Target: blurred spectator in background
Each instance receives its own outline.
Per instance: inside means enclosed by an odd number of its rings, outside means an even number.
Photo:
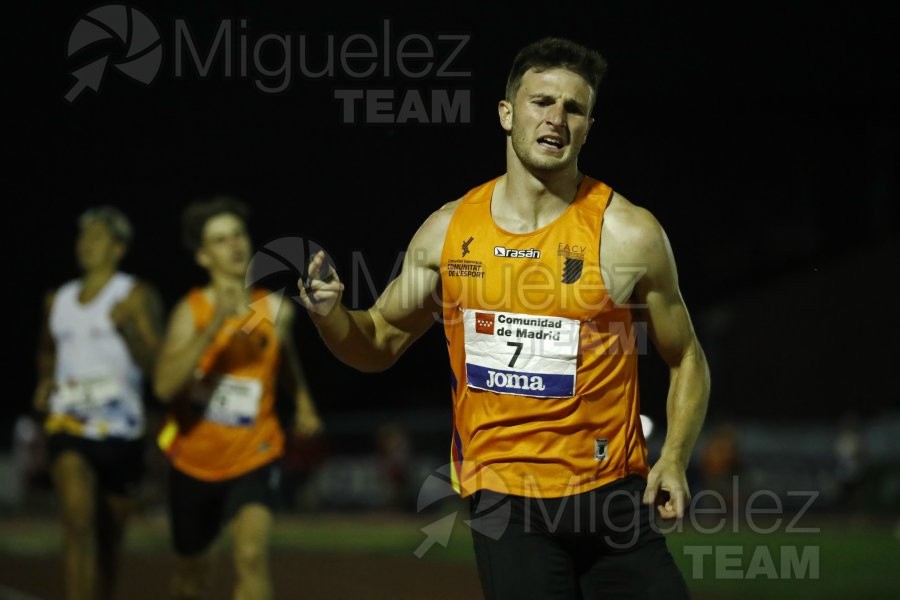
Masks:
[[[40,491],[45,491],[51,487],[49,476],[46,453],[46,443],[39,421],[29,414],[22,414],[17,417],[13,429],[13,457],[17,478],[16,483],[17,487],[11,494],[14,504],[18,507],[30,508],[40,503],[36,500]]]
[[[726,421],[712,428],[700,450],[699,462],[701,481],[701,490],[712,492],[703,494],[697,505],[704,507],[717,508],[723,505],[728,512],[736,509],[735,503],[740,499],[734,497],[734,477],[739,475],[741,468],[741,464],[738,441],[737,428],[733,422]]]
[[[315,435],[300,435],[291,428],[286,428],[286,445],[283,466],[284,473],[282,487],[284,509],[289,512],[315,509],[316,499],[305,489],[312,475],[327,459],[329,451],[326,437],[323,432]]]
[[[861,423],[858,415],[853,412],[846,412],[840,421],[839,430],[835,440],[835,477],[839,490],[839,508],[854,511],[863,508],[864,460],[865,449]]]
[[[379,472],[390,492],[389,507],[402,510],[415,510],[415,498],[410,489],[410,482],[413,453],[411,440],[407,431],[399,425],[394,423],[389,423],[378,429],[376,440]]]

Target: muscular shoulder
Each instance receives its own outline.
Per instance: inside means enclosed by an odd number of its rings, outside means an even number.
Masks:
[[[462,199],[461,198],[447,203],[429,215],[414,235],[407,252],[408,257],[412,258],[416,263],[438,268],[444,243],[451,219]]]
[[[144,294],[153,293],[154,289],[152,285],[144,279],[134,278],[130,293],[135,295],[139,295]]]
[[[43,313],[44,325],[49,326],[49,322],[53,311],[53,307],[56,299],[57,291],[56,289],[50,289],[45,292],[43,299]]]
[[[159,295],[155,287],[147,281],[140,279],[135,279],[132,287],[128,295],[130,299],[142,302],[158,301]]]
[[[172,309],[170,318],[172,325],[182,326],[190,328],[193,328],[194,324],[194,313],[189,299],[189,295],[182,296]]]
[[[649,258],[648,254],[653,255],[660,252],[664,252],[666,247],[665,236],[663,229],[658,221],[650,211],[631,202],[619,193],[615,193],[604,215],[603,228],[604,243],[609,243],[616,254],[634,261]]]
[[[451,220],[462,199],[462,198],[447,203],[432,213],[425,221],[419,231],[426,232],[430,235],[435,235],[440,238],[442,244]]]
[[[43,304],[45,312],[49,313],[51,310],[55,301],[57,294],[57,289],[51,289],[46,291],[44,295]]]

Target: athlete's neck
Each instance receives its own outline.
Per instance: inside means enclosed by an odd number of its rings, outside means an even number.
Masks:
[[[508,171],[496,184],[492,201],[492,215],[498,223],[505,228],[521,233],[536,230],[555,220],[574,200],[583,177],[575,164],[563,171],[534,173],[520,165],[511,165]]]
[[[250,291],[245,285],[244,279],[240,277],[236,277],[232,275],[214,272],[209,272],[210,280],[208,290],[211,292],[225,293],[230,294],[243,301],[249,299],[250,295]]]
[[[81,290],[79,296],[82,302],[88,301],[98,294],[105,286],[116,272],[116,265],[108,265],[85,272],[81,278]]]

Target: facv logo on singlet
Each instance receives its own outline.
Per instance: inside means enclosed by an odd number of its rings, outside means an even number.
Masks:
[[[495,246],[494,251],[494,257],[519,258],[541,258],[541,251],[535,248],[530,248],[526,250],[520,249],[507,248],[502,246]]]
[[[561,282],[565,284],[572,284],[579,280],[582,275],[583,271],[586,247],[585,245],[581,245],[565,243],[559,243],[558,248],[558,255],[564,258],[564,262],[561,277]]]

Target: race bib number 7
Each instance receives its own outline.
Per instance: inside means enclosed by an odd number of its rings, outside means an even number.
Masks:
[[[513,313],[469,310],[463,311],[467,381],[469,387],[501,393],[544,398],[574,396],[580,328],[580,321],[558,317],[537,316]]]

